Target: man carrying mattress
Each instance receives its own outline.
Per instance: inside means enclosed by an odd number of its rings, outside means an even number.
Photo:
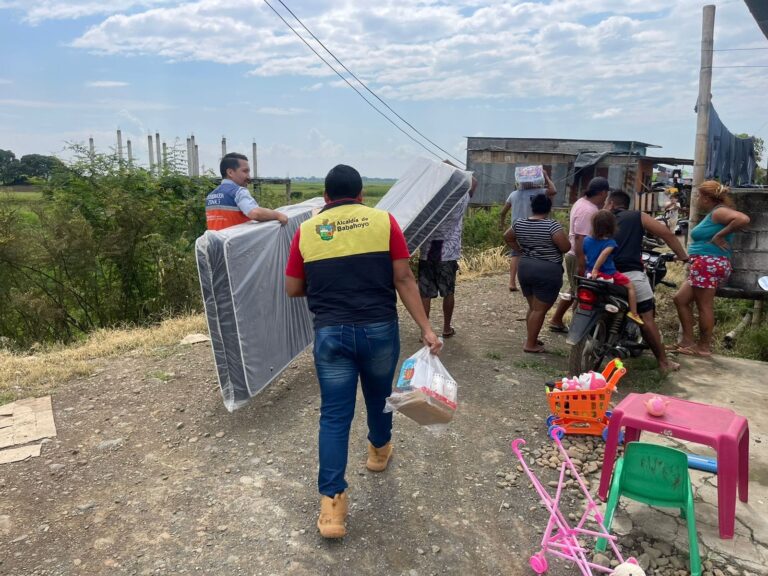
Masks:
[[[393,451],[391,442],[392,414],[383,412],[385,400],[391,393],[400,350],[396,303],[398,294],[409,313],[420,328],[422,340],[433,353],[438,353],[442,345],[432,328],[422,306],[416,281],[409,267],[409,252],[398,224],[388,212],[367,207],[362,204],[362,178],[351,166],[337,165],[325,178],[325,206],[320,213],[301,224],[292,241],[286,271],[286,289],[289,297],[307,296],[310,310],[314,313],[314,357],[321,393],[318,488],[321,496],[321,509],[317,524],[323,538],[340,538],[346,534],[347,497],[345,475],[350,427],[354,414],[358,377],[366,404],[369,442],[366,467],[373,472],[384,472]]]
[[[206,218],[208,230],[220,230],[253,220],[260,221],[277,220],[283,225],[287,223],[287,216],[277,211],[260,207],[245,187],[250,179],[250,169],[247,156],[236,153],[228,153],[222,159],[220,165],[220,172],[223,179],[220,185],[209,194],[206,199]]]

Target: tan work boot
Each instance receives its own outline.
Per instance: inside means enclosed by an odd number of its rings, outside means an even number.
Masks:
[[[379,448],[374,447],[369,441],[368,446],[368,458],[366,464],[367,469],[374,472],[381,472],[386,469],[393,452],[393,447],[391,441]]]
[[[333,498],[326,496],[321,496],[321,511],[317,522],[317,526],[321,534],[325,538],[343,538],[346,534],[346,527],[345,523],[348,510],[348,503],[346,491],[337,495]]]

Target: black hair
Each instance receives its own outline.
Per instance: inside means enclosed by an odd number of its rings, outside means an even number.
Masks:
[[[552,202],[550,198],[545,194],[538,194],[531,198],[531,203],[532,213],[536,215],[542,215],[550,213],[552,208]]]
[[[325,192],[331,200],[336,200],[348,198],[357,198],[362,191],[363,186],[362,179],[358,171],[350,166],[339,164],[330,170],[325,179]]]
[[[610,190],[610,186],[608,180],[603,177],[594,177],[589,183],[587,189],[584,194],[586,198],[591,198],[603,192]]]
[[[616,234],[617,222],[615,215],[611,212],[607,210],[600,210],[595,213],[592,219],[592,237],[599,239],[604,239],[611,238]]]
[[[242,160],[247,162],[249,160],[245,155],[237,153],[227,153],[222,159],[220,163],[220,173],[222,178],[227,178],[227,170],[230,169],[237,170],[239,166],[239,162]]]
[[[615,189],[610,192],[608,199],[616,208],[629,209],[631,200],[630,196],[622,190]]]

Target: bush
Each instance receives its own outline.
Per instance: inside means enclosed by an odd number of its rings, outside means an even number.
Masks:
[[[471,208],[465,216],[462,239],[463,248],[471,250],[484,250],[503,245],[503,231],[499,228],[500,208],[495,206],[488,209],[484,208]]]
[[[205,229],[204,197],[216,185],[207,178],[189,178],[170,169],[158,177],[142,169],[130,168],[112,156],[90,157],[82,148],[75,148],[77,159],[70,165],[55,170],[44,190],[43,200],[34,207],[38,222],[23,217],[18,208],[0,208],[0,298],[5,304],[0,310],[0,336],[9,337],[18,347],[41,341],[71,341],[96,328],[153,322],[167,315],[201,307],[194,253],[194,241]]]

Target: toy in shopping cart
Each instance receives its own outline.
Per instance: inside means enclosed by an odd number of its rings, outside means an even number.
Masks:
[[[544,574],[548,569],[547,556],[557,557],[574,563],[580,569],[582,576],[592,576],[593,570],[610,574],[614,569],[591,562],[587,556],[588,550],[580,544],[579,538],[604,538],[608,543],[615,557],[621,563],[625,562],[616,544],[616,537],[611,535],[605,527],[603,517],[597,505],[592,498],[584,482],[561,443],[561,429],[555,427],[549,434],[556,444],[564,460],[560,468],[559,480],[553,497],[529,468],[520,448],[526,443],[523,439],[517,439],[512,442],[511,447],[542,502],[550,515],[541,543],[541,550],[530,557],[529,564],[537,574]],[[575,479],[585,498],[586,506],[577,524],[572,527],[560,509],[560,505],[564,490],[567,469],[570,473],[571,478]],[[594,525],[594,529],[589,528]]]
[[[611,361],[601,373],[591,372],[572,379],[566,378],[546,385],[547,396],[551,415],[547,418],[548,434],[555,428],[560,428],[563,434],[580,434],[607,437],[607,428],[611,413],[609,409],[612,392],[616,389],[617,383],[627,371],[621,360],[617,358]]]

